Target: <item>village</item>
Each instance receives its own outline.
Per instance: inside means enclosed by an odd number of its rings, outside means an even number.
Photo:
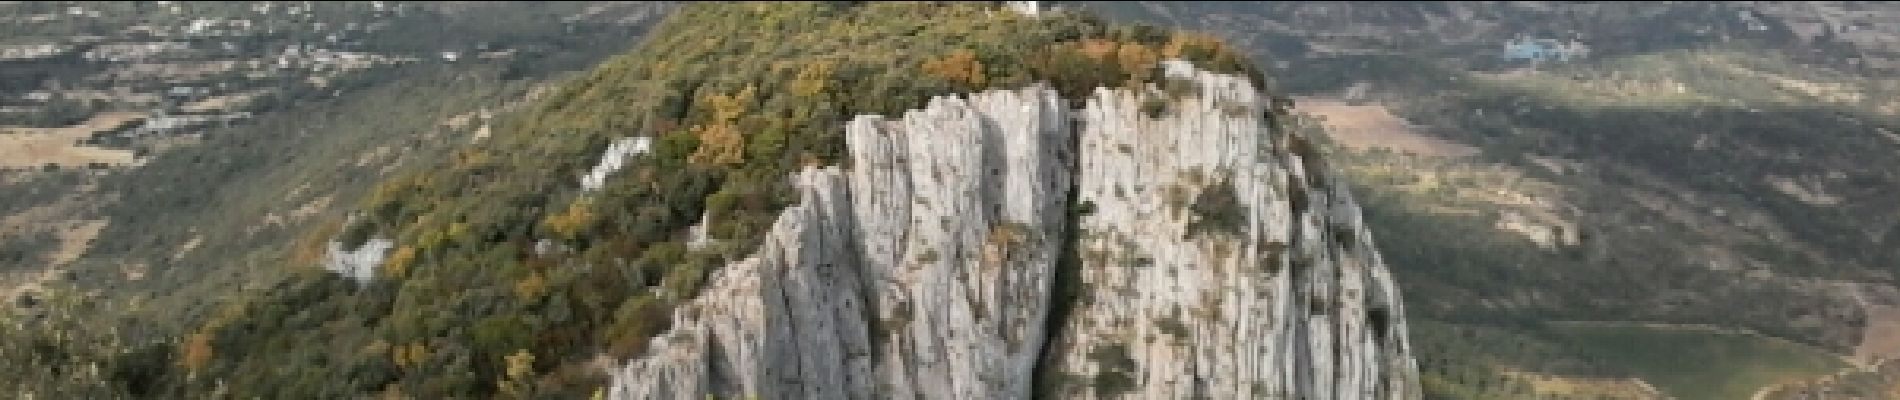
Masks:
[[[153,143],[198,135],[217,127],[240,123],[299,95],[322,93],[336,81],[367,71],[420,62],[467,62],[459,54],[482,49],[444,48],[429,52],[392,53],[361,50],[363,38],[390,27],[412,6],[379,2],[350,3],[258,2],[243,4],[161,2],[109,3],[0,2],[0,20],[16,32],[0,42],[0,170],[135,167],[150,151]],[[510,57],[513,52],[498,50],[480,53],[484,60]],[[54,32],[76,28],[81,34],[35,36],[36,31]]]

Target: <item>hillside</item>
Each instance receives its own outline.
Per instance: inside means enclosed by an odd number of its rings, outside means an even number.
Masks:
[[[1893,272],[1900,173],[1895,157],[1894,54],[1896,8],[1856,1],[1785,4],[1733,2],[1669,3],[1420,2],[1414,3],[1289,2],[1145,3],[1089,4],[1121,18],[1210,31],[1268,61],[1278,88],[1299,100],[1295,109],[1332,130],[1327,148],[1364,197],[1368,218],[1419,319],[1449,324],[1422,323],[1419,346],[1422,372],[1444,398],[1512,398],[1547,387],[1548,378],[1624,380],[1660,368],[1641,358],[1611,358],[1553,326],[1569,321],[1697,326],[1752,332],[1764,340],[1790,340],[1860,365],[1894,356],[1890,330],[1896,294]],[[1757,390],[1785,377],[1761,378],[1757,365],[1731,364],[1707,376],[1751,382]],[[1523,55],[1523,46],[1549,46],[1545,56]],[[1685,399],[1681,386],[1651,382]]]
[[[670,398],[710,394],[915,394],[932,397],[1118,394],[1179,397],[1197,392],[1368,397],[1415,396],[1402,307],[1352,200],[1302,136],[1289,134],[1284,107],[1260,90],[1266,79],[1242,56],[1211,37],[1144,26],[1107,24],[1079,12],[1022,15],[988,3],[825,3],[682,5],[634,49],[517,107],[485,101],[496,112],[466,136],[446,136],[422,123],[362,127],[360,116],[430,95],[427,81],[371,89],[377,96],[304,110],[329,120],[283,119],[333,133],[293,142],[267,136],[165,154],[152,162],[231,162],[230,185],[276,190],[212,196],[186,191],[133,192],[164,204],[206,204],[198,213],[255,213],[263,222],[185,212],[113,214],[126,228],[107,228],[80,280],[109,283],[136,272],[139,288],[174,288],[173,294],[125,298],[117,313],[164,329],[96,340],[139,339],[127,351],[62,355],[57,361],[102,362],[119,376],[83,391],[169,397],[578,397],[606,393],[635,397],[687,372],[703,354],[678,340],[717,340],[743,358],[721,361],[707,388],[680,384]],[[832,381],[849,370],[825,363],[869,349],[882,378],[879,385]],[[190,171],[146,167],[124,178],[174,183]],[[915,200],[879,183],[843,183],[843,171],[873,182],[914,182]],[[856,343],[866,348],[776,347],[777,340]],[[464,128],[468,107],[443,105],[434,114]],[[803,282],[780,298],[749,282]],[[803,383],[764,382],[798,364]],[[497,86],[445,71],[453,85]],[[354,151],[365,161],[340,166],[324,163]],[[1004,112],[1039,112],[990,128]],[[1242,349],[1267,355],[1263,362],[1229,356]],[[96,305],[59,299],[75,315]],[[266,154],[299,154],[269,168]],[[170,243],[177,260],[152,263]],[[975,187],[1009,186],[1008,199]],[[881,142],[888,136],[945,142]],[[387,129],[382,143],[356,141]]]
[[[1433,399],[1810,397],[1891,395],[1899,346],[1900,189],[1900,8],[1873,2],[1189,2],[1065,2],[1030,17],[993,3],[828,2],[675,6],[646,2],[388,2],[0,2],[0,291],[0,389],[24,397],[693,397],[758,394],[774,397],[1243,397],[1266,394],[1377,398],[1414,392]]]
[[[322,4],[314,9],[243,3],[174,2],[171,11],[153,4],[67,2],[93,12],[42,20],[51,3],[0,3],[0,16],[40,21],[3,20],[0,27],[44,33],[9,38],[28,42],[91,41],[108,44],[176,40],[193,45],[182,53],[153,58],[84,60],[75,53],[52,69],[73,74],[43,81],[8,80],[7,99],[33,89],[125,95],[100,104],[104,115],[186,113],[225,94],[265,93],[246,102],[226,102],[248,117],[212,124],[191,124],[72,146],[138,153],[138,161],[129,165],[57,166],[0,170],[0,317],[0,359],[6,359],[0,390],[13,397],[92,398],[158,397],[179,359],[182,338],[226,303],[246,298],[298,272],[280,265],[301,233],[324,221],[335,220],[380,177],[427,161],[488,131],[486,114],[503,113],[568,72],[624,51],[661,6],[637,2],[612,4],[499,2],[465,5],[388,2],[381,12],[368,3]],[[430,60],[335,69],[341,46],[363,46],[348,50]],[[248,19],[252,29],[190,33],[186,10],[206,18]],[[167,92],[166,83],[215,89],[158,105],[137,104],[148,91]],[[172,76],[180,66],[227,63],[270,72]],[[469,50],[483,42],[504,56],[448,61],[434,58],[440,49]],[[13,68],[34,61],[6,60],[2,70],[30,73],[41,70]],[[9,101],[9,112],[34,109],[35,104]],[[215,51],[221,39],[245,44],[236,49]],[[429,46],[404,46],[391,37],[432,42]],[[394,26],[402,27],[363,33],[366,25]],[[427,24],[429,32],[402,32]]]

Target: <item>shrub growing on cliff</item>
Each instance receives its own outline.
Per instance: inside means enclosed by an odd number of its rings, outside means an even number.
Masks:
[[[1089,352],[1088,359],[1101,368],[1093,378],[1092,385],[1098,394],[1106,396],[1114,396],[1129,392],[1136,388],[1136,383],[1132,375],[1136,372],[1136,363],[1129,354],[1126,344],[1116,343],[1117,344],[1099,345]]]
[[[1071,210],[1071,216],[1086,216],[1093,215],[1096,211],[1096,206],[1094,202],[1085,200],[1074,203]]]
[[[1171,100],[1161,97],[1149,97],[1142,100],[1140,107],[1142,114],[1151,119],[1159,119],[1166,115],[1169,110],[1171,104]]]
[[[1242,207],[1232,183],[1224,180],[1203,189],[1189,208],[1197,218],[1189,224],[1188,229],[1190,235],[1209,232],[1220,234],[1241,235],[1247,219],[1246,209]]]
[[[1173,316],[1167,317],[1156,320],[1156,328],[1178,341],[1190,338],[1192,334],[1188,327],[1180,321],[1179,317]]]

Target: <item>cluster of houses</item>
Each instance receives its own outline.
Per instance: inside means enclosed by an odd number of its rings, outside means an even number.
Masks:
[[[321,20],[310,2],[263,2],[251,4],[251,15],[210,12],[200,15],[192,8],[204,6],[177,2],[151,2],[132,9],[157,15],[125,15],[125,7],[74,6],[22,17],[10,15],[0,22],[26,24],[84,20],[92,27],[88,34],[20,40],[0,45],[0,79],[8,80],[0,91],[0,134],[56,132],[76,138],[72,146],[114,148],[139,144],[142,138],[187,135],[254,117],[256,100],[287,92],[294,85],[322,86],[348,72],[419,61],[419,58],[343,50],[364,34],[393,24],[381,19],[404,7],[380,2],[336,19]],[[0,11],[27,10],[19,5],[0,1]],[[86,121],[67,126],[55,126],[73,120]]]
[[[288,46],[273,59],[276,68],[307,69],[314,72],[333,71],[346,71],[366,68],[384,64],[395,64],[418,61],[414,57],[388,56],[363,52],[338,51],[307,44],[294,44]]]
[[[37,43],[33,44],[0,45],[0,61],[19,61],[49,58],[64,54],[72,50],[72,45],[53,43]]]
[[[81,57],[89,61],[115,62],[136,61],[144,61],[164,58],[185,57],[192,49],[190,43],[178,41],[162,41],[158,42],[135,42],[99,44],[83,53]]]
[[[1053,1],[1006,1],[1002,4],[1004,8],[1019,14],[1034,18],[1039,18],[1044,15],[1051,13],[1063,11],[1063,7],[1058,5]]]

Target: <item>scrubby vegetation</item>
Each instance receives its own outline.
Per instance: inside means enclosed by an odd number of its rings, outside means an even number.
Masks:
[[[1190,235],[1209,233],[1231,235],[1240,235],[1248,222],[1245,208],[1241,207],[1240,201],[1231,182],[1223,180],[1202,189],[1189,208],[1197,218],[1187,228]]]
[[[1686,400],[1708,400],[1748,398],[1763,388],[1776,383],[1801,381],[1828,375],[1847,366],[1841,359],[1822,350],[1789,342],[1746,334],[1704,331],[1696,329],[1625,326],[1560,328],[1562,335],[1580,347],[1612,364],[1624,366],[1671,396]]]
[[[339,281],[314,268],[325,243],[347,218],[339,212],[400,165],[422,166],[468,141],[483,118],[453,128],[445,121],[522,99],[546,80],[625,51],[632,43],[599,39],[638,37],[642,24],[562,24],[559,19],[587,4],[483,4],[444,10],[454,15],[410,12],[423,27],[387,30],[430,45],[405,48],[383,36],[365,36],[363,45],[378,50],[434,53],[442,45],[528,47],[512,59],[465,59],[455,63],[420,63],[335,76],[324,87],[290,86],[256,102],[256,119],[194,131],[190,139],[171,140],[140,167],[90,170],[79,168],[0,172],[0,217],[7,220],[28,213],[55,222],[96,219],[109,222],[76,261],[56,266],[41,263],[47,250],[69,248],[47,240],[44,231],[60,225],[27,218],[32,235],[0,237],[0,263],[8,307],[0,307],[0,375],[0,392],[28,398],[207,398],[221,380],[246,382],[254,397],[338,397],[382,373],[374,362],[332,375],[312,372],[336,354],[361,355],[358,351],[340,352],[331,343],[357,343],[363,335],[342,327],[367,324],[344,316],[375,300],[317,305],[331,294],[363,295],[353,283]],[[191,3],[191,13],[160,15],[110,9],[110,16],[152,21],[253,14],[252,4]],[[254,357],[310,367],[261,385],[258,370],[231,361]],[[117,30],[136,21],[100,18],[75,26],[93,32]],[[323,324],[329,336],[275,336],[266,329],[296,329]],[[411,345],[400,363],[387,351],[382,358],[400,365],[440,351]],[[8,23],[4,29],[26,28],[34,34],[59,36],[68,28]],[[366,24],[365,19],[327,14],[333,4],[323,3],[316,14]],[[72,4],[76,7],[151,7],[126,4]],[[62,13],[68,5],[35,2],[20,7],[54,6]],[[270,43],[231,38],[248,47]],[[97,65],[71,64],[79,72]],[[541,12],[500,15],[531,8]],[[369,8],[367,1],[342,6]],[[273,384],[273,393],[253,388]],[[27,256],[16,265],[9,255]]]
[[[1211,69],[1256,75],[1242,57],[1210,37],[1140,26],[1110,26],[1078,13],[1028,19],[987,3],[811,3],[694,4],[681,8],[635,52],[614,58],[519,113],[498,118],[493,137],[407,169],[364,193],[353,220],[305,232],[300,249],[286,251],[287,265],[302,272],[272,284],[259,297],[234,299],[177,342],[178,382],[154,386],[186,395],[221,390],[265,397],[342,397],[371,393],[425,397],[581,397],[599,388],[605,375],[588,364],[597,358],[624,359],[644,352],[647,338],[667,328],[671,307],[694,296],[702,282],[723,263],[749,253],[780,209],[798,200],[786,178],[799,167],[843,163],[842,122],[862,113],[894,114],[923,105],[931,96],[1046,82],[1074,99],[1097,87],[1151,83],[1157,60],[1174,57],[1194,60]],[[316,250],[339,233],[351,242],[379,236],[397,242],[374,282],[361,285],[316,271]],[[626,136],[654,137],[653,153],[637,158],[598,191],[581,191],[576,182],[611,141]],[[699,249],[686,245],[686,231],[704,215],[714,244]]]
[[[1129,355],[1127,346],[1123,344],[1112,344],[1098,347],[1088,353],[1089,360],[1097,364],[1100,369],[1091,379],[1090,384],[1096,392],[1108,396],[1114,396],[1124,394],[1137,388],[1137,383],[1133,374],[1137,373],[1135,361]]]

